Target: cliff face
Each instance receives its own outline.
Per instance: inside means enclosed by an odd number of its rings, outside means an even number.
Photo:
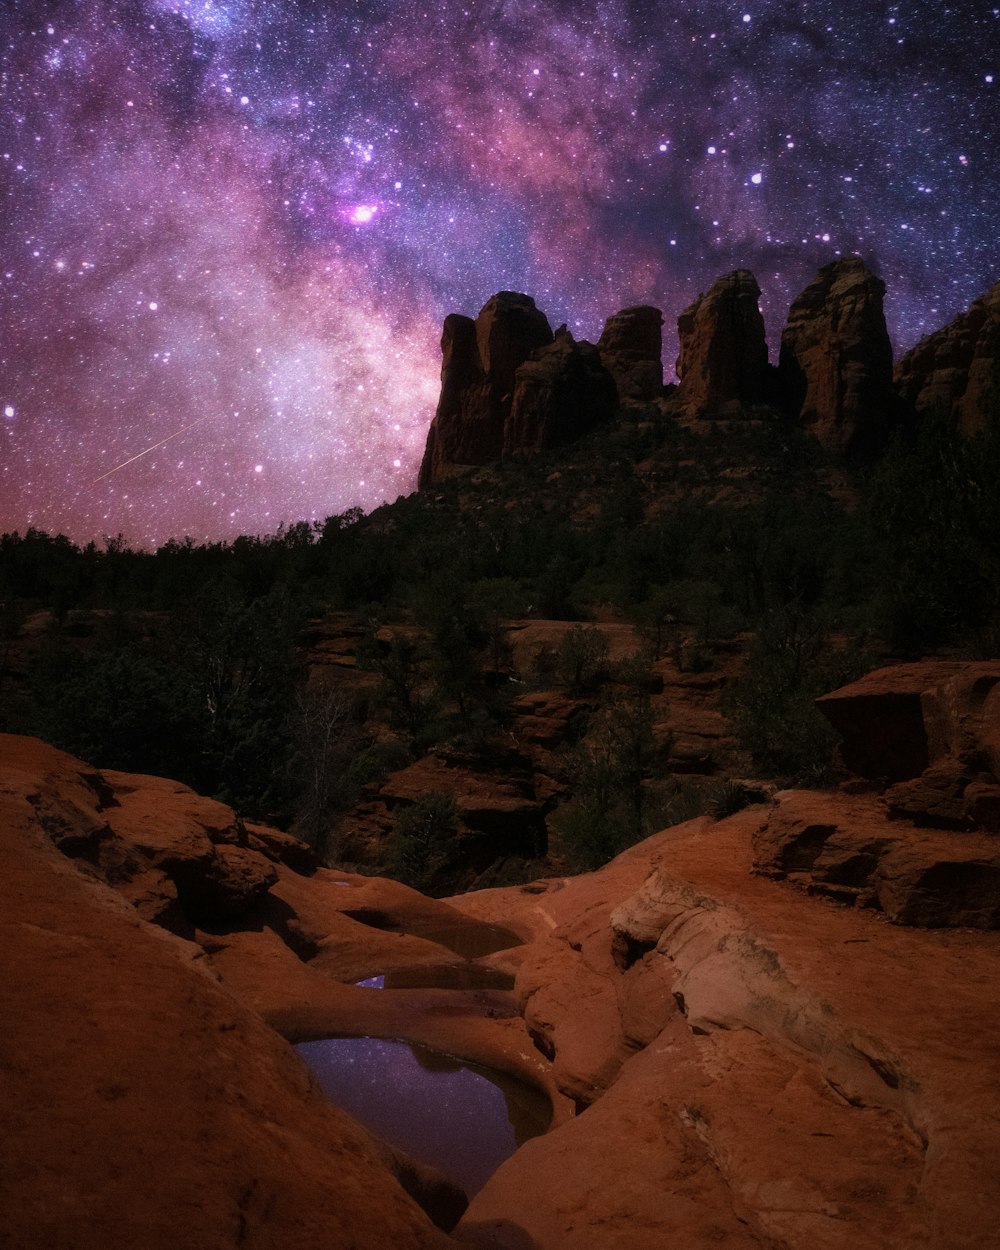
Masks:
[[[657,404],[690,422],[743,419],[755,405],[775,406],[808,429],[825,448],[850,460],[877,455],[900,422],[938,410],[951,417],[966,434],[982,430],[1000,387],[1000,282],[948,326],[924,339],[902,358],[893,375],[891,346],[883,312],[884,285],[858,257],[845,257],[825,266],[793,302],[782,335],[778,368],[771,367],[759,305],[760,288],[752,272],[742,268],[720,277],[678,317],[680,388],[670,400],[665,399],[662,382],[662,313],[651,305],[626,308],[607,320],[597,346],[575,341],[563,326],[554,339],[547,321],[529,296],[503,291],[489,300],[475,321],[453,313],[444,321],[441,398],[428,437],[418,485],[425,488],[465,468],[528,455],[573,441],[612,416],[622,399]]]
[[[924,338],[899,361],[895,371],[895,385],[900,396],[919,416],[939,412],[951,418],[964,433],[972,434],[984,429],[990,404],[1000,391],[1000,282],[941,330]]]
[[[661,396],[663,385],[662,354],[662,335],[663,315],[658,308],[644,305],[627,308],[608,318],[597,345],[601,362],[614,378],[620,399],[652,400]]]
[[[740,415],[743,404],[761,403],[765,396],[768,361],[764,322],[758,306],[760,289],[754,276],[749,270],[741,269],[721,277],[677,319],[681,351],[675,368],[680,380],[680,397],[686,411],[690,416],[714,418]]]
[[[619,397],[614,378],[604,366],[597,349],[587,342],[576,342],[565,327],[561,327],[552,343],[536,350],[516,371],[511,409],[505,423],[502,454],[503,459],[516,459],[573,441],[611,418],[616,409]]]
[[[876,450],[884,443],[893,422],[895,400],[892,390],[892,350],[883,313],[884,284],[857,258],[844,258],[824,267],[810,285],[793,301],[781,343],[779,374],[788,407],[826,448],[846,454],[863,454]]]
[[[512,292],[499,292],[485,304],[475,320],[453,313],[445,319],[442,341],[442,388],[436,413],[429,432],[418,484],[423,489],[461,469],[500,460],[504,444],[505,424],[512,405],[516,370],[535,349],[551,343],[553,335],[545,315],[537,309],[531,297]]]
[[[658,309],[643,306],[624,310],[607,322],[599,346],[575,340],[563,325],[554,337],[546,318],[529,296],[503,291],[488,300],[475,321],[453,313],[445,319],[443,341],[442,392],[429,433],[417,485],[425,489],[461,470],[503,459],[516,459],[573,441],[613,416],[621,398],[653,399],[662,392],[661,335],[662,315]]]

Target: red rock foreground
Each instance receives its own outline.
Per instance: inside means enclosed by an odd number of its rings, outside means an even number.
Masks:
[[[40,1247],[427,1247],[459,1244],[513,1250],[698,1250],[721,1246],[767,1250],[978,1250],[991,1243],[1000,1213],[1000,935],[993,930],[904,928],[877,911],[879,878],[852,908],[763,874],[802,820],[906,840],[931,857],[942,831],[917,829],[876,796],[788,794],[715,823],[705,817],[652,837],[597,873],[433,902],[398,884],[315,868],[283,834],[240,823],[227,809],[170,782],[99,772],[34,740],[0,736],[1,925],[4,948],[0,1173],[0,1244],[12,1250]],[[458,1211],[447,1185],[397,1157],[324,1100],[285,1040],[339,1033],[410,1038],[508,1071],[550,1093],[554,1128],[523,1146],[487,1183],[450,1236],[437,1230],[410,1192],[447,1227]],[[412,985],[432,983],[441,964],[467,973],[484,966],[516,975],[515,990],[357,989],[361,976],[396,970]],[[521,944],[482,958],[497,936],[491,925],[510,928]]]

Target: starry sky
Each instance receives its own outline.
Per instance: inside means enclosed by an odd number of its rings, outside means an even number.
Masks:
[[[393,499],[412,490],[439,383],[441,319],[451,310],[474,314],[496,289],[530,292],[552,321],[592,340],[617,308],[648,301],[665,310],[667,376],[676,353],[675,316],[720,274],[745,265],[757,274],[773,354],[788,305],[822,263],[857,252],[887,281],[887,317],[897,354],[953,317],[1000,277],[1000,9],[972,0],[804,0],[644,0],[21,0],[0,3],[0,531],[35,526],[83,542],[117,534],[146,547],[178,536],[218,540]]]

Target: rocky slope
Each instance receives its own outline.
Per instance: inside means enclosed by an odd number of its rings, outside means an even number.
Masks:
[[[640,1250],[660,1244],[796,1249],[972,1250],[988,1243],[998,1215],[1000,1116],[995,1040],[1000,1030],[1000,848],[989,798],[997,787],[994,700],[1000,665],[930,665],[883,671],[830,697],[827,713],[848,729],[846,756],[864,773],[835,794],[788,791],[719,821],[704,817],[650,837],[595,873],[433,901],[397,883],[318,868],[300,845],[170,781],[96,770],[31,738],[0,737],[3,938],[8,972],[1,982],[4,1137],[0,1162],[0,1240],[6,1246],[190,1245],[433,1246],[459,1244],[522,1250]],[[553,1126],[501,1166],[448,1237],[430,1221],[451,1228],[461,1206],[449,1185],[379,1143],[323,1099],[285,1041],[332,1035],[402,1037],[505,1071],[546,1094]],[[941,769],[950,770],[959,808],[901,802],[900,785],[934,788]],[[370,991],[355,981],[393,971],[409,988]],[[879,753],[878,725],[892,724],[891,768]],[[492,981],[499,988],[441,989],[443,968],[452,984]]]

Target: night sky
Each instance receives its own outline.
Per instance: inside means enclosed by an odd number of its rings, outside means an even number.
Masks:
[[[611,312],[642,301],[665,309],[669,377],[677,313],[720,274],[745,265],[758,275],[773,354],[789,302],[823,263],[856,251],[886,280],[889,327],[898,353],[951,318],[1000,277],[1000,10],[987,3],[744,0],[744,4],[622,0],[368,0],[1,0],[0,30],[0,531],[35,526],[82,541],[120,533],[136,544],[273,532],[279,524],[377,504],[411,490],[438,389],[440,321],[449,310],[474,314],[496,289],[528,291],[551,320],[593,340]]]

